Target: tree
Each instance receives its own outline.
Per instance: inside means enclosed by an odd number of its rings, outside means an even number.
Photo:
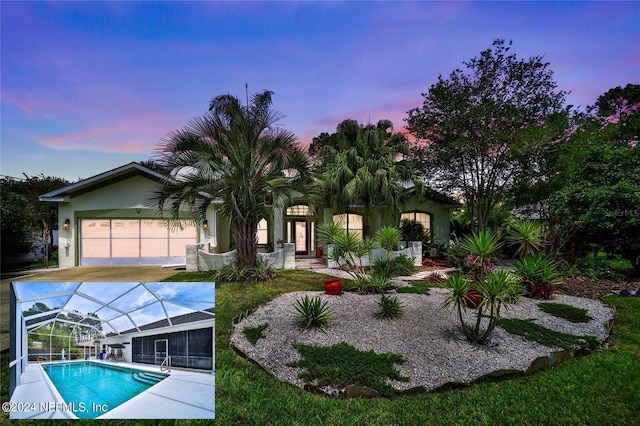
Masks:
[[[53,231],[57,229],[58,223],[58,203],[44,202],[39,200],[40,195],[59,189],[69,184],[69,182],[61,178],[41,175],[28,177],[30,176],[25,175],[26,180],[20,183],[23,192],[33,205],[37,222],[37,227],[42,237],[42,242],[43,246],[46,244],[53,247],[54,241]]]
[[[562,109],[566,92],[557,91],[552,71],[539,55],[523,60],[510,53],[511,45],[503,40],[495,40],[492,46],[464,64],[467,70],[455,69],[446,80],[441,75],[424,95],[423,105],[408,111],[407,128],[417,138],[423,166],[435,186],[445,191],[461,191],[466,203],[466,207],[477,221],[477,228],[486,229],[490,212],[513,184],[515,177],[525,168],[531,167],[532,161],[541,146],[557,140],[564,135],[568,109]]]
[[[345,120],[338,125],[336,133],[329,135],[325,133],[314,139],[310,150],[318,153],[319,163],[317,174],[323,194],[323,205],[333,207],[335,211],[348,212],[360,211],[363,215],[364,236],[372,236],[370,221],[372,213],[381,208],[391,212],[395,216],[399,216],[402,205],[410,194],[423,192],[423,184],[411,158],[411,152],[405,136],[400,133],[393,133],[392,123],[388,120],[381,120],[375,125],[362,125],[353,120]]]
[[[12,255],[29,252],[33,247],[32,234],[35,229],[35,212],[32,204],[28,198],[22,193],[18,181],[10,179],[2,179],[0,186],[1,195],[0,212],[2,255],[3,260]]]
[[[559,162],[564,167],[558,170],[557,180],[563,185],[548,200],[551,220],[561,229],[558,233],[566,238],[566,245],[574,248],[578,256],[602,250],[610,254],[618,254],[631,262],[636,273],[640,273],[640,194],[640,149],[638,145],[640,124],[640,85],[628,85],[624,88],[617,87],[600,96],[594,106],[590,107],[569,142],[561,153]]]
[[[193,119],[183,128],[170,133],[159,150],[156,166],[164,178],[153,198],[162,211],[165,207],[171,212],[172,219],[179,219],[182,211],[189,210],[200,224],[205,220],[207,208],[213,203],[217,205],[217,210],[229,221],[238,264],[242,267],[254,268],[256,264],[257,244],[257,223],[266,216],[268,205],[280,205],[285,197],[294,191],[305,192],[311,179],[308,158],[298,145],[293,134],[275,125],[284,115],[271,109],[273,92],[265,91],[254,95],[245,107],[235,96],[221,95],[211,99],[209,111],[202,116]]]

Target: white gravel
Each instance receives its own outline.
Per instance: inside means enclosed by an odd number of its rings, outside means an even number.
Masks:
[[[319,292],[296,292],[283,295],[271,301],[237,324],[229,343],[272,374],[301,388],[305,383],[297,376],[303,369],[286,366],[291,362],[299,360],[300,356],[292,344],[299,343],[311,345],[331,345],[344,341],[361,350],[373,350],[377,353],[396,353],[403,356],[405,363],[397,365],[402,375],[410,377],[410,382],[389,381],[391,385],[400,391],[421,387],[429,391],[449,383],[469,383],[486,375],[517,372],[526,373],[535,359],[550,356],[561,348],[549,348],[516,335],[512,335],[497,326],[486,345],[473,344],[467,341],[461,329],[456,311],[441,308],[446,296],[446,290],[433,288],[430,295],[408,294],[394,294],[404,305],[404,315],[396,320],[382,320],[375,317],[379,295],[361,295],[346,293],[340,296],[332,296]],[[523,298],[508,312],[502,311],[502,317],[533,319],[542,326],[566,333],[595,336],[602,341],[608,337],[608,324],[614,312],[599,301],[557,294],[551,301],[568,304],[587,309],[593,321],[575,324],[547,314],[538,309],[536,300]],[[306,295],[317,296],[328,301],[328,305],[335,313],[332,326],[325,331],[301,331],[294,323],[293,303]],[[263,333],[266,337],[261,339],[254,345],[247,341],[242,331],[246,327],[255,327],[265,323],[270,324]],[[324,389],[328,392],[335,389]]]

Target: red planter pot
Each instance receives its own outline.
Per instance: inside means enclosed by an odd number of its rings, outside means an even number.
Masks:
[[[316,258],[322,258],[323,256],[323,249],[316,249]]]
[[[480,304],[482,300],[482,296],[481,293],[474,289],[472,289],[468,294],[467,298],[465,300],[466,307],[470,309],[477,309]]]
[[[342,284],[340,280],[338,279],[332,279],[334,280],[325,281],[324,288],[325,292],[328,294],[333,295],[337,295],[341,294],[342,290]]]

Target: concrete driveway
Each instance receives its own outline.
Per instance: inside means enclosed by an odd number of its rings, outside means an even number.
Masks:
[[[78,267],[61,269],[55,268],[17,273],[13,276],[3,277],[2,282],[9,281],[36,281],[40,282],[45,281],[53,282],[58,281],[88,281],[111,282],[138,281],[148,282],[161,281],[181,271],[175,268],[163,268],[159,266],[105,266],[103,267]]]
[[[161,281],[180,272],[178,268],[163,268],[159,266],[109,266],[105,267],[78,267],[62,269],[54,268],[46,270],[31,271],[16,273],[8,273],[3,275],[0,285],[0,350],[6,349],[9,344],[9,286],[11,282],[21,281],[32,282],[146,282],[154,282]]]

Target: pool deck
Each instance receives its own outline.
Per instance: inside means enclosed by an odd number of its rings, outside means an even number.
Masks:
[[[214,375],[173,369],[170,376],[128,401],[101,415],[99,419],[209,419],[215,418]],[[10,419],[70,419],[76,417],[62,406],[63,399],[51,384],[40,364],[28,364],[24,373],[22,384],[16,388],[10,403],[28,403],[24,412],[11,411]],[[140,370],[159,372],[159,367],[132,363],[120,362],[114,365],[131,367]],[[103,361],[98,363],[108,363]]]

